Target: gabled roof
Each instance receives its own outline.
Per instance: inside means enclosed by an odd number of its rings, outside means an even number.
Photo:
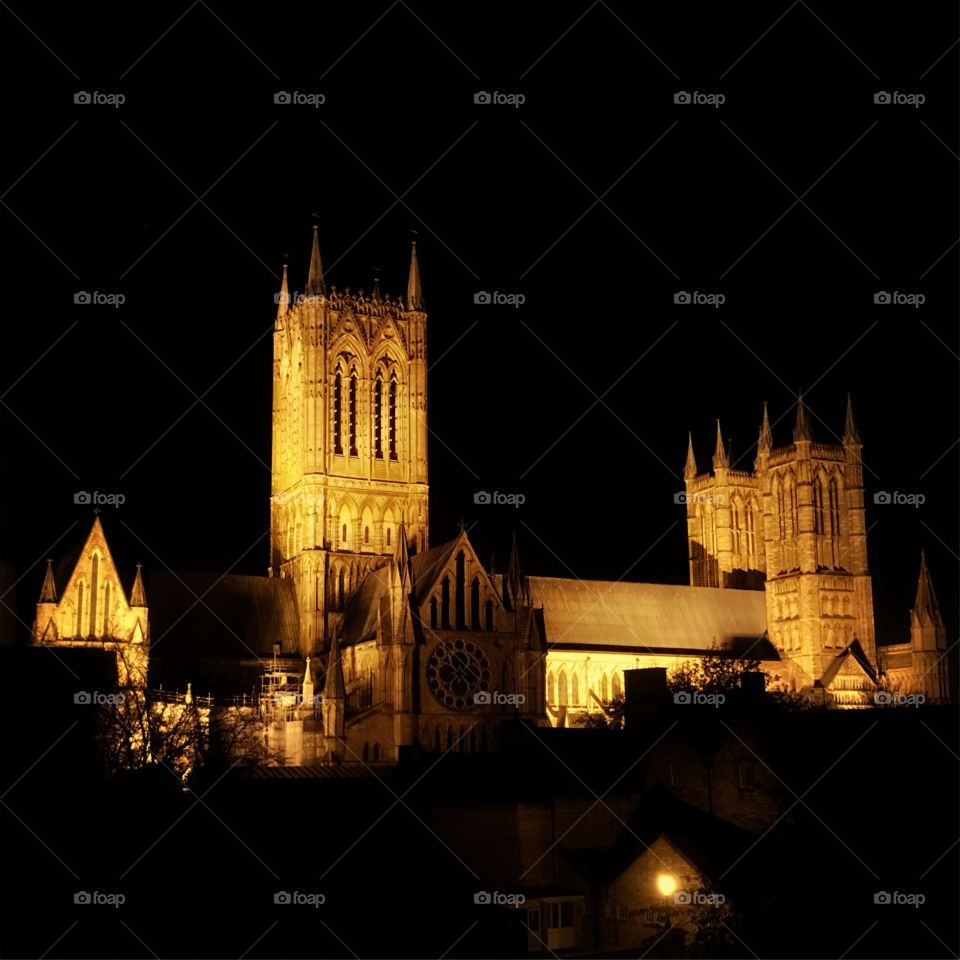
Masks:
[[[686,652],[719,649],[762,660],[780,658],[766,636],[765,593],[757,591],[642,583],[597,581],[544,577],[529,577],[533,605],[542,607],[547,644],[551,647],[585,647]]]
[[[858,640],[854,639],[841,653],[837,655],[824,671],[821,680],[824,687],[829,687],[839,673],[850,674],[864,673],[872,682],[877,683],[877,675],[865,654]]]

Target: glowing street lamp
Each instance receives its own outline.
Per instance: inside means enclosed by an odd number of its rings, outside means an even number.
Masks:
[[[668,873],[662,873],[657,876],[656,884],[660,894],[665,897],[669,897],[673,895],[677,889],[677,882],[675,877]]]

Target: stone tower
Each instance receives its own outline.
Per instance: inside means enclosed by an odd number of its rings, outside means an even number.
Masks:
[[[872,589],[867,560],[861,444],[849,399],[841,444],[815,443],[802,399],[798,403],[792,443],[775,449],[765,405],[753,471],[732,469],[718,428],[712,474],[698,475],[691,441],[684,469],[691,585],[726,587],[760,587],[766,592],[768,635],[784,662],[786,677],[799,688],[819,681],[828,665],[856,640],[874,670],[876,666]]]
[[[291,295],[285,266],[274,333],[270,576],[291,577],[296,583],[300,624],[300,650],[282,652],[311,655],[326,651],[346,599],[368,571],[384,564],[393,553],[402,523],[412,551],[424,551],[428,545],[426,326],[415,243],[412,248],[406,297],[402,300],[381,296],[378,283],[370,296],[326,288],[315,225],[307,281],[303,295]]]
[[[912,656],[912,668],[909,684],[911,689],[924,694],[928,702],[945,703],[950,701],[946,632],[928,569],[925,552],[922,552],[918,585],[914,607],[911,612],[911,627],[910,644]]]

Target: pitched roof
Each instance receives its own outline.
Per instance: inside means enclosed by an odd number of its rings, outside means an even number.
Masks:
[[[542,608],[547,643],[552,647],[593,647],[615,649],[646,649],[660,651],[705,651],[716,647],[729,649],[732,653],[750,650],[750,656],[760,659],[779,659],[766,634],[765,597],[763,591],[756,591],[643,583],[595,581],[545,577],[529,577],[533,605]]]
[[[152,650],[158,657],[229,658],[271,657],[274,642],[280,642],[283,655],[297,654],[299,647],[299,621],[294,583],[291,579],[208,573],[181,573],[177,575],[164,571],[152,571],[146,577],[150,602],[151,640]]]
[[[877,683],[877,675],[861,647],[859,640],[855,639],[834,658],[824,671],[821,680],[824,687],[829,687],[843,667],[847,668],[844,672],[849,674],[858,672],[854,664],[858,665],[863,672],[872,682]]]
[[[377,615],[381,598],[389,591],[390,565],[384,565],[370,572],[365,576],[360,585],[349,597],[345,603],[340,635],[342,645],[347,646],[371,639],[376,634]]]

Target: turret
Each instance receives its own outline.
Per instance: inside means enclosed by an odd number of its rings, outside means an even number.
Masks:
[[[343,757],[344,719],[346,694],[339,645],[338,631],[335,630],[328,656],[322,703],[322,719],[328,759],[336,762]]]
[[[717,421],[716,441],[715,452],[712,460],[714,472],[727,469],[730,465],[724,445],[719,419]]]
[[[320,253],[318,234],[318,225],[314,223],[311,253],[307,280],[305,291],[305,296],[325,296],[326,288]]]
[[[688,433],[688,449],[683,474],[685,480],[694,479],[697,475],[697,467],[692,442],[692,433]]]

